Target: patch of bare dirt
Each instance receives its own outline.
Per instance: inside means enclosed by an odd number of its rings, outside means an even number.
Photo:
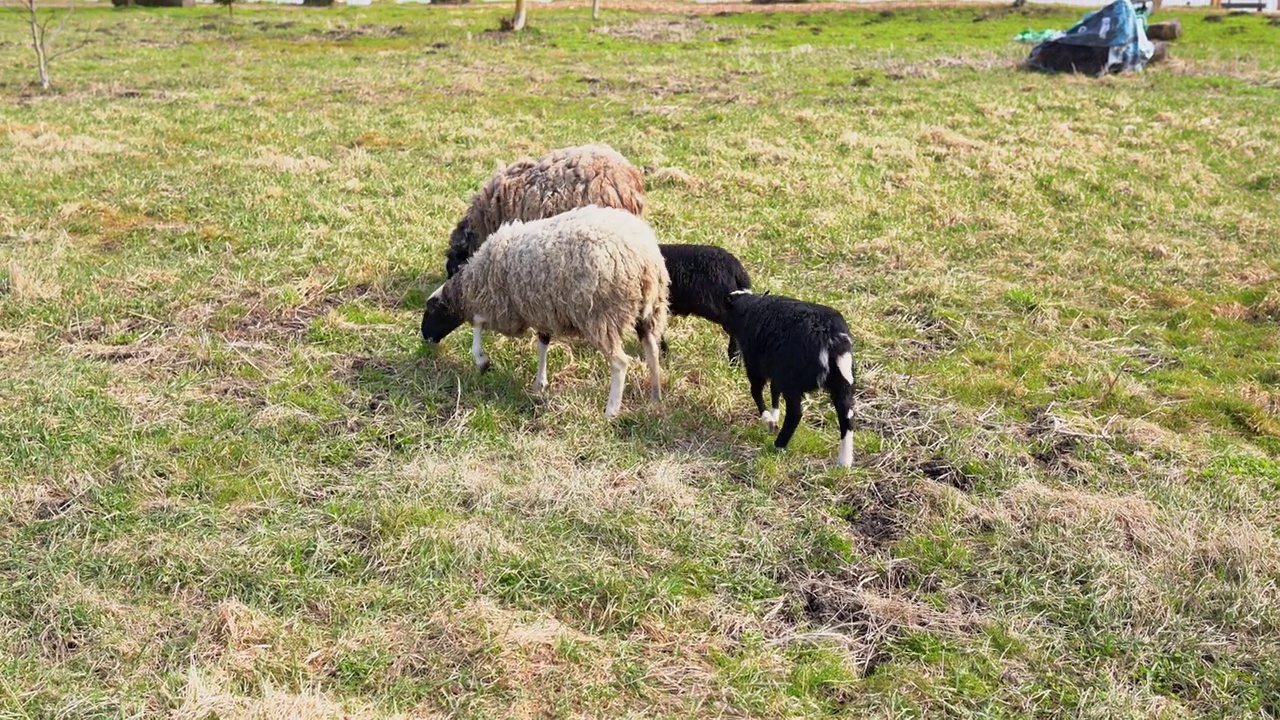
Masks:
[[[975,484],[975,479],[963,470],[938,454],[921,463],[919,467],[920,472],[933,481],[950,486],[958,490],[965,492],[971,491]]]
[[[916,497],[911,489],[886,480],[881,480],[845,500],[841,514],[855,532],[871,547],[877,549],[885,548],[905,535],[905,527],[909,519],[900,509],[911,504]]]
[[[280,30],[294,28],[298,23],[291,21],[272,22],[264,21],[255,21],[250,24],[257,29],[261,30],[282,29]],[[212,27],[208,29],[216,29],[217,25],[210,24]]]

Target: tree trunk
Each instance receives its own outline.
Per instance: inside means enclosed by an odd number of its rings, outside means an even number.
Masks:
[[[600,16],[600,0],[592,0],[592,20],[598,20]]]
[[[47,67],[47,58],[43,38],[43,33],[38,21],[36,5],[36,0],[25,0],[25,6],[28,11],[32,42],[32,46],[37,58],[38,72],[40,84],[43,90],[48,90],[50,86]]]
[[[525,27],[526,21],[526,6],[527,0],[516,0],[515,13],[512,22],[512,31],[520,31]]]

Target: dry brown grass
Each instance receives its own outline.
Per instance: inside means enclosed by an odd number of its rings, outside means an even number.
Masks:
[[[313,690],[295,694],[283,691],[269,684],[251,695],[240,694],[226,677],[216,672],[204,672],[191,667],[180,703],[174,710],[171,717],[187,720],[203,720],[213,717],[241,720],[282,720],[289,718],[341,719],[356,718],[433,718],[445,716],[432,712],[384,714],[384,712],[355,703],[337,701],[322,692]]]

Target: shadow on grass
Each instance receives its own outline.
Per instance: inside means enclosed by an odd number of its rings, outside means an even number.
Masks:
[[[378,414],[385,410],[439,427],[459,421],[482,435],[513,431],[555,437],[565,434],[569,426],[600,419],[608,391],[608,375],[603,375],[586,390],[557,387],[554,376],[546,396],[535,395],[530,388],[531,376],[517,368],[496,364],[481,374],[469,357],[462,358],[422,344],[414,353],[396,356],[351,355],[344,381],[361,395],[370,412]],[[648,399],[647,379],[641,380],[630,372],[621,414],[607,425],[604,438],[627,444],[644,454],[675,454],[729,463],[754,455],[754,449],[744,446],[739,427],[676,393],[667,393],[657,404]],[[592,399],[588,415],[565,417],[563,404],[555,401],[559,393],[575,393]]]
[[[512,373],[498,366],[481,374],[469,358],[465,360],[424,347],[414,354],[395,357],[355,356],[351,358],[347,381],[353,388],[369,396],[370,409],[376,412],[381,406],[390,405],[402,412],[422,411],[421,419],[446,423],[466,412],[486,408],[510,416],[535,416],[541,403],[529,393],[523,381]]]

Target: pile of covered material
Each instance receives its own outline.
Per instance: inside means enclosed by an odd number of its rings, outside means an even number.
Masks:
[[[1143,23],[1128,0],[1117,0],[1111,4],[1086,15],[1066,32],[1044,41],[1034,47],[1025,63],[1028,68],[1048,72],[1078,72],[1097,76],[1129,70],[1141,70],[1153,56],[1156,48],[1147,37]]]

